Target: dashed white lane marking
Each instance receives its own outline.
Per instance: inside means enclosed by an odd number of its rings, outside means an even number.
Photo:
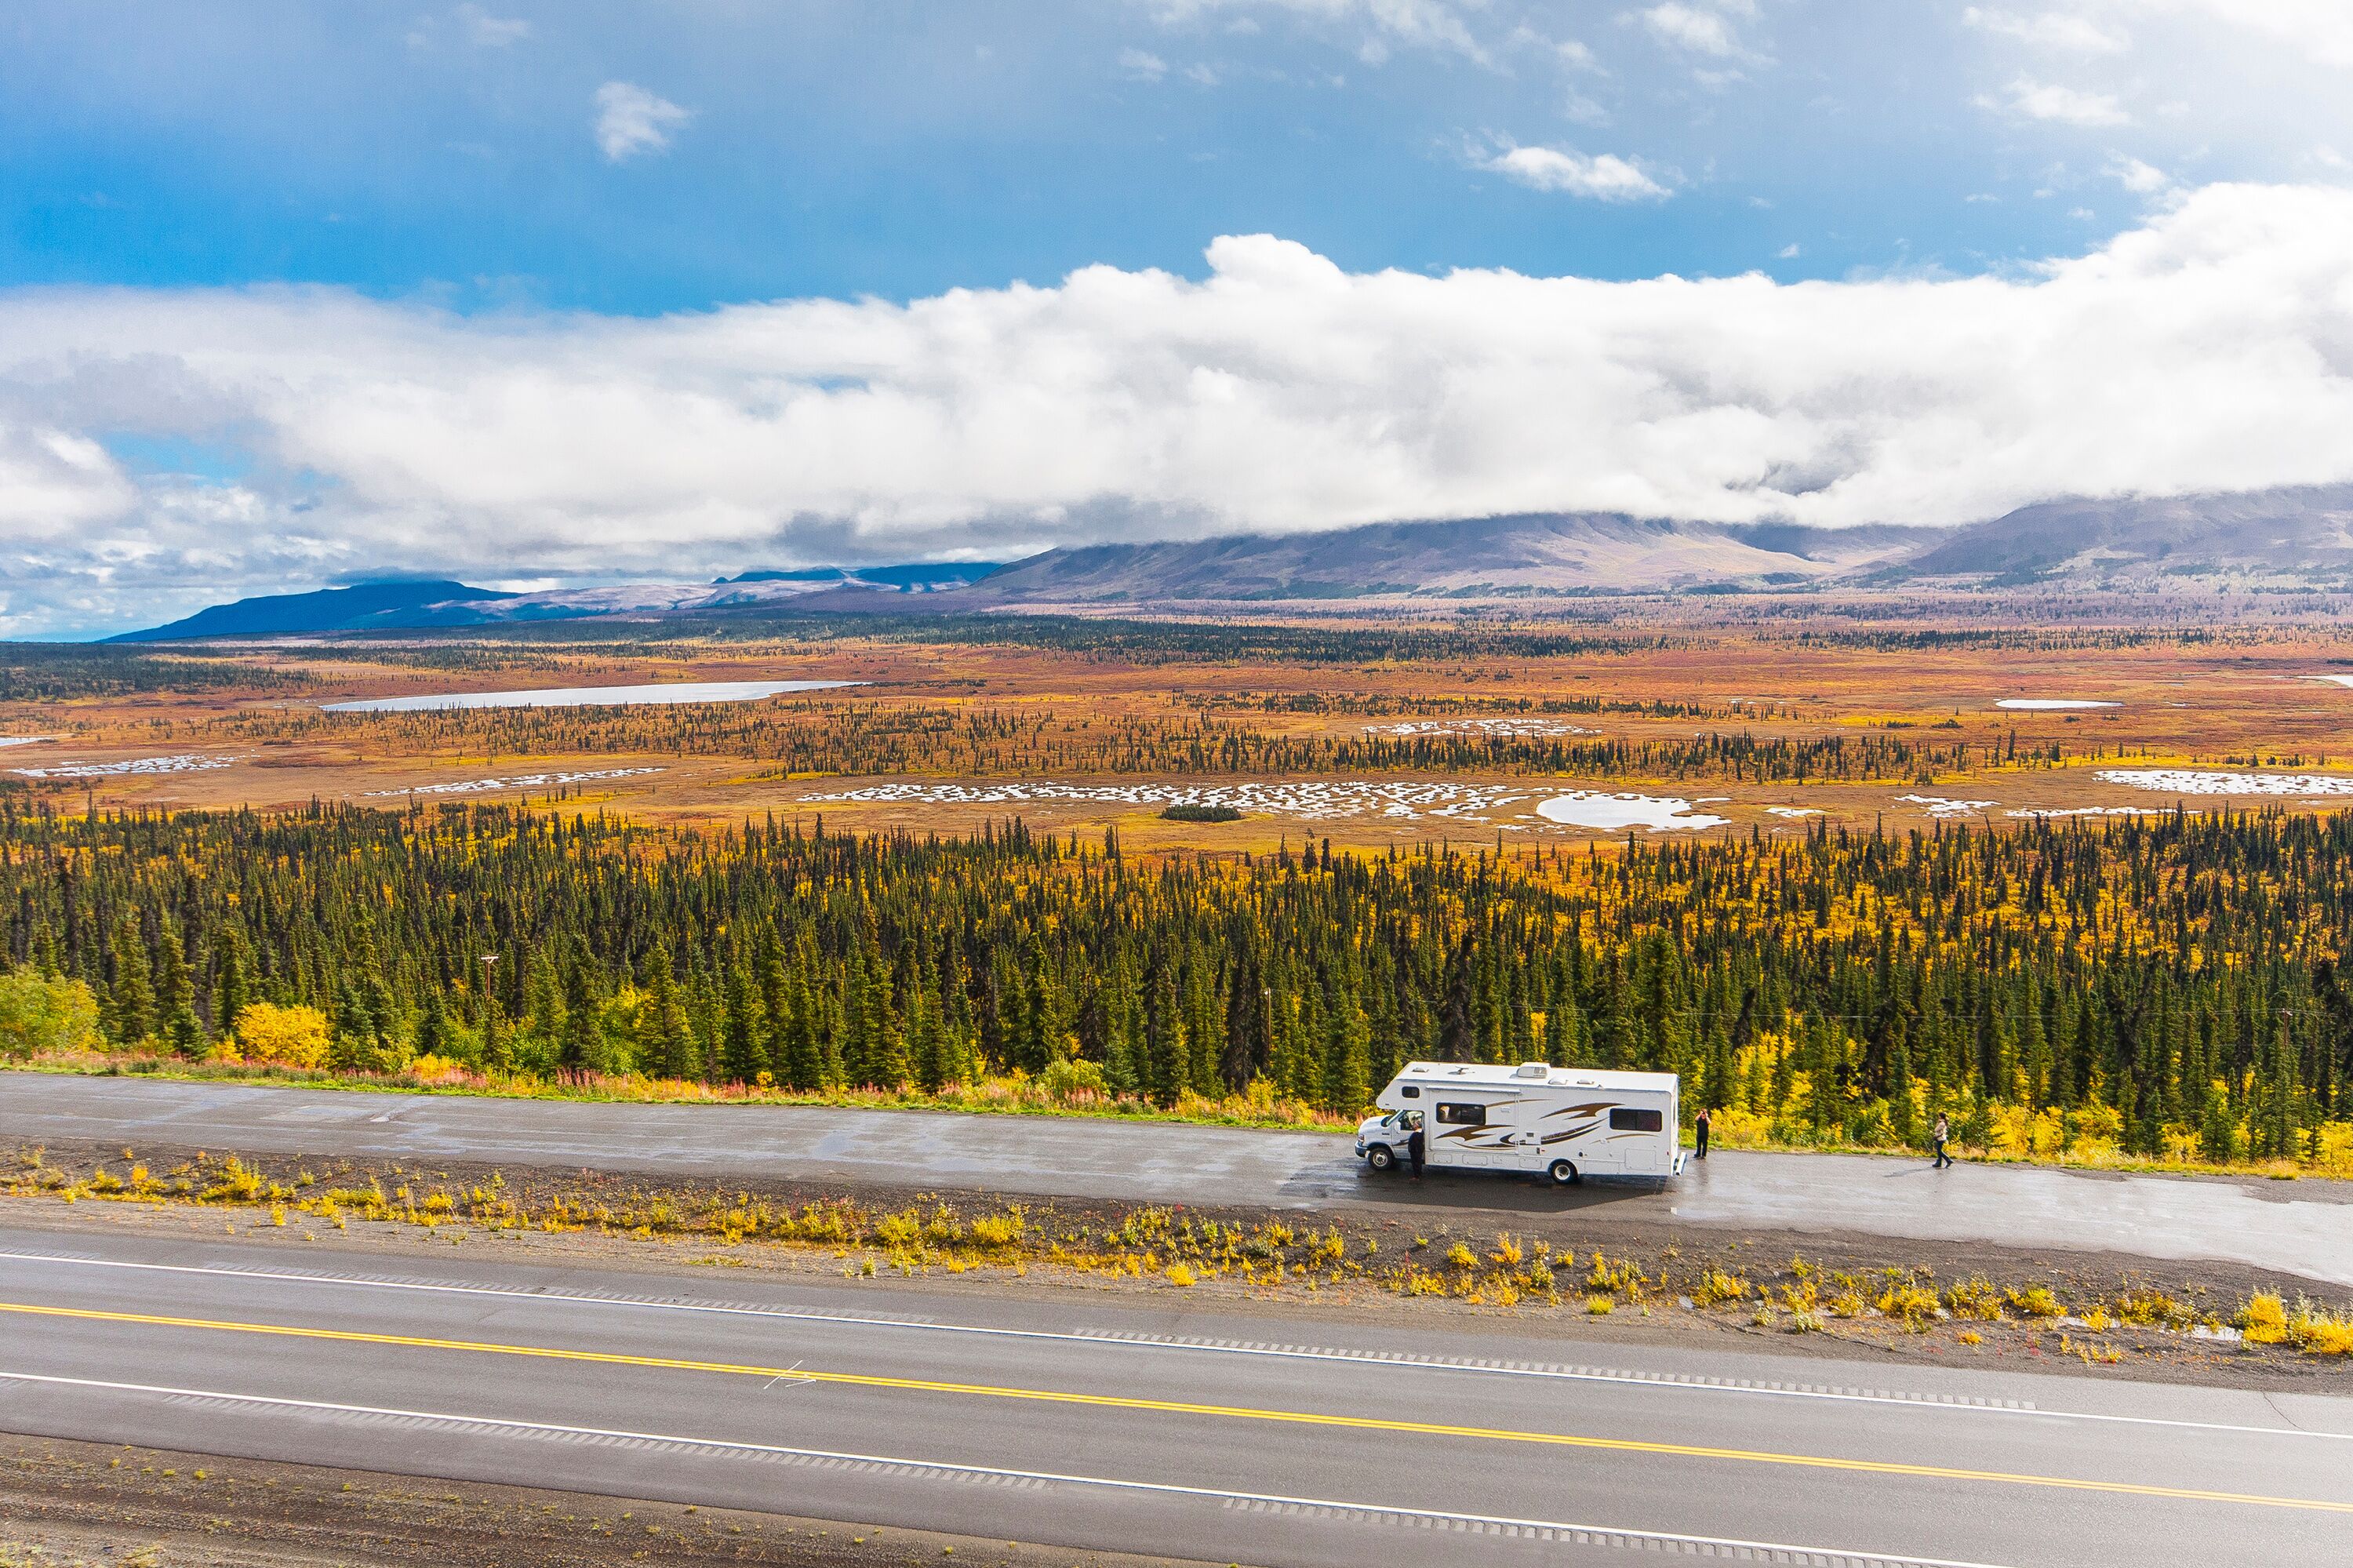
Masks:
[[[805,1448],[692,1436],[384,1407],[1,1371],[0,1381],[147,1396],[197,1408],[259,1408],[337,1417],[351,1423],[444,1431],[471,1431],[638,1451],[741,1457],[830,1469],[1032,1489],[1070,1487],[1216,1502],[1227,1510],[1326,1522],[1400,1525],[1483,1535],[1761,1563],[1820,1564],[1823,1568],[2004,1568],[2000,1564],[1553,1520],[1510,1518],[1348,1499],[1324,1499],[1127,1479]]]
[[[1789,1383],[1555,1363],[1418,1355],[1407,1352],[1107,1330],[1088,1332],[1013,1329],[903,1317],[833,1313],[748,1305],[686,1297],[642,1297],[615,1292],[501,1288],[412,1277],[383,1277],[328,1270],[270,1270],[156,1264],[0,1248],[0,1260],[382,1290],[758,1319],[1011,1340],[1097,1345],[1313,1361],[1340,1361],[1484,1375],[1594,1383],[1748,1396],[1902,1406],[1919,1409],[2292,1438],[2353,1441],[2353,1432],[2047,1409],[2028,1401],[1805,1383]]]

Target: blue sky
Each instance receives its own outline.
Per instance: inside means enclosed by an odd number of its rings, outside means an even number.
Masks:
[[[2024,458],[2000,411],[1974,417],[1977,440],[1939,448],[1933,408],[1821,401],[1837,378],[1957,375],[1957,346],[1933,368],[1760,340],[1736,374],[1704,353],[1725,322],[1874,340],[1983,308],[1983,342],[2020,348],[2064,298],[2094,331],[2097,257],[2153,247],[2308,298],[2273,363],[2313,370],[2266,428],[2323,424],[2341,379],[2333,287],[2295,255],[2295,229],[2333,221],[2353,144],[2353,9],[2331,0],[2025,0],[2010,6],[1821,0],[1082,0],[1070,4],[353,4],[19,0],[0,21],[0,308],[16,346],[0,345],[0,635],[106,630],[175,604],[394,570],[462,570],[530,582],[912,555],[1000,555],[1080,538],[1338,524],[1531,504],[1850,521],[1953,521],[2071,484],[2066,456]],[[2249,466],[2233,439],[2202,469],[2153,448],[2138,467],[2083,461],[2084,489],[2236,484],[2334,471],[2293,443]],[[1392,472],[1390,487],[1311,482],[1204,411],[1229,394],[1329,441],[1335,473]],[[1249,288],[1321,289],[1321,273],[1241,250],[1222,294],[1212,244],[1262,235],[1335,269],[1351,300],[1306,337],[1300,307],[1253,317]],[[1477,398],[1482,374],[1603,425],[1574,464]],[[2194,387],[2229,370],[2188,339],[2102,345]],[[1547,323],[1541,365],[1494,366],[1494,337],[1527,310]],[[2028,366],[2000,355],[1927,404],[1979,403]],[[1367,340],[1440,376],[1333,371]],[[1640,408],[1645,391],[1715,378],[1702,408]],[[2080,458],[2140,424],[2122,414],[2064,448]],[[1166,330],[1147,343],[1115,307],[1124,287]],[[633,467],[609,450],[635,416],[648,449]],[[1418,294],[1377,283],[1391,268],[1447,286]],[[2242,308],[2221,281],[2181,308]],[[1572,388],[1593,382],[1625,396],[1582,408]],[[1562,283],[1521,297],[1504,273]],[[1667,275],[1722,285],[1662,296]]]
[[[1928,265],[1960,270],[2069,251],[2135,221],[2143,204],[2108,174],[2126,156],[2187,180],[2306,177],[2328,128],[2221,111],[2229,80],[2162,80],[2162,54],[2198,34],[2160,15],[2087,20],[2116,48],[2041,48],[2021,37],[2044,12],[1934,4],[1446,5],[856,4],[506,4],[469,6],[33,0],[12,7],[0,68],[0,175],[9,193],[0,275],[8,284],[330,282],[473,308],[524,303],[637,314],[802,295],[909,297],[1060,276],[1092,262],[1198,273],[1209,237],[1265,230],[1301,241],[1348,269],[1491,267],[1614,278],[1760,270],[1783,280]],[[1473,144],[1556,147],[1634,160],[1672,186],[1669,198],[1607,204],[1531,188],[1476,166]],[[595,140],[596,94],[607,82],[631,83],[682,110],[660,145],[616,161]],[[2035,117],[2007,106],[2020,78],[2097,97],[2146,99],[2126,124]],[[2325,101],[2344,75],[2226,29],[2205,29],[2220,50]],[[1383,24],[1385,13],[1452,18],[1460,30]],[[1716,21],[1721,53],[1705,23],[1652,21],[1672,9]]]

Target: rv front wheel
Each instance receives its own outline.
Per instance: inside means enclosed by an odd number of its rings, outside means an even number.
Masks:
[[[1366,1152],[1366,1161],[1370,1169],[1376,1172],[1386,1171],[1393,1168],[1396,1162],[1395,1152],[1388,1145],[1375,1145]]]
[[[1556,1160],[1548,1168],[1549,1177],[1555,1185],[1565,1186],[1577,1183],[1580,1179],[1577,1167],[1567,1160]]]

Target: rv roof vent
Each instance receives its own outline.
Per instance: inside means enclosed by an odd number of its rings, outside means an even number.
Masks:
[[[1599,1078],[1587,1077],[1575,1080],[1574,1086],[1586,1087],[1599,1087]]]
[[[1514,1075],[1518,1078],[1530,1079],[1540,1079],[1547,1077],[1550,1070],[1548,1064],[1540,1060],[1522,1063],[1516,1069]]]

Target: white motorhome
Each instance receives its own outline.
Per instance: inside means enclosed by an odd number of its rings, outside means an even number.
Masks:
[[[1417,1062],[1407,1065],[1375,1101],[1384,1114],[1365,1119],[1358,1129],[1357,1152],[1375,1171],[1387,1171],[1409,1160],[1412,1133],[1422,1132],[1426,1164],[1438,1169],[1482,1169],[1545,1174],[1557,1185],[1574,1184],[1587,1175],[1667,1177],[1681,1173],[1685,1157],[1679,1139],[1679,1078],[1674,1075],[1553,1067],[1540,1061],[1510,1065]]]

